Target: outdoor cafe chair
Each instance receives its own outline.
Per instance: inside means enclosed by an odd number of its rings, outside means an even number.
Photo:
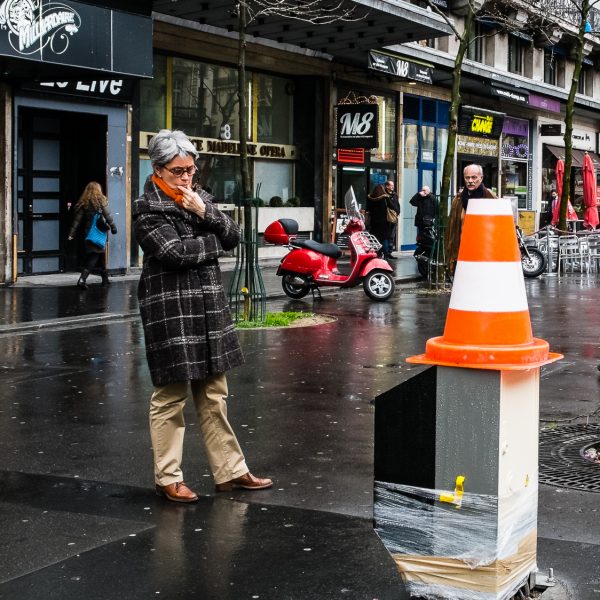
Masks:
[[[558,273],[560,276],[561,270],[565,273],[568,269],[573,273],[576,267],[581,268],[582,257],[580,245],[578,237],[575,235],[566,235],[558,237]]]
[[[600,254],[600,236],[596,234],[590,234],[587,238],[587,246],[588,260],[591,272],[597,272],[599,268]]]
[[[552,231],[540,235],[538,243],[538,248],[544,255],[548,261],[552,271],[556,267],[558,259],[558,236]]]

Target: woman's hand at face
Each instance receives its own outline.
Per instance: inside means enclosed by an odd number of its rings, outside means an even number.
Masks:
[[[205,203],[196,192],[187,187],[182,186],[178,186],[179,191],[183,194],[182,205],[185,209],[197,215],[202,218],[204,217],[206,209]]]

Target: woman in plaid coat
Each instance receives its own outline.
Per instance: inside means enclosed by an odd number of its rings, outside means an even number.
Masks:
[[[148,149],[154,172],[145,183],[143,196],[134,202],[133,215],[136,238],[144,253],[143,269],[138,288],[138,297],[145,336],[146,352],[154,389],[150,406],[150,427],[153,447],[156,491],[170,500],[181,502],[195,502],[199,497],[183,483],[181,467],[184,431],[183,408],[191,391],[217,491],[229,491],[235,487],[254,490],[270,487],[273,481],[255,477],[250,473],[234,433],[227,419],[226,397],[228,392],[225,372],[244,362],[224,291],[218,257],[238,244],[240,237],[239,225],[191,189],[191,185],[198,153],[194,145],[182,131],[161,130],[150,142]]]

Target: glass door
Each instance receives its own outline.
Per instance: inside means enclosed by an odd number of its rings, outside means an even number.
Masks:
[[[32,111],[22,111],[19,122],[17,164],[17,206],[18,240],[18,271],[22,274],[29,274],[60,271],[60,190],[61,184],[60,119]]]

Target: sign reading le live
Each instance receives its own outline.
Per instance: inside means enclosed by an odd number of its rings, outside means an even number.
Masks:
[[[502,132],[505,114],[469,106],[461,106],[458,122],[458,133],[465,135],[498,139]]]
[[[362,148],[369,149],[378,147],[379,113],[379,105],[374,103],[372,104],[340,104],[336,105],[337,113],[337,148]]]

